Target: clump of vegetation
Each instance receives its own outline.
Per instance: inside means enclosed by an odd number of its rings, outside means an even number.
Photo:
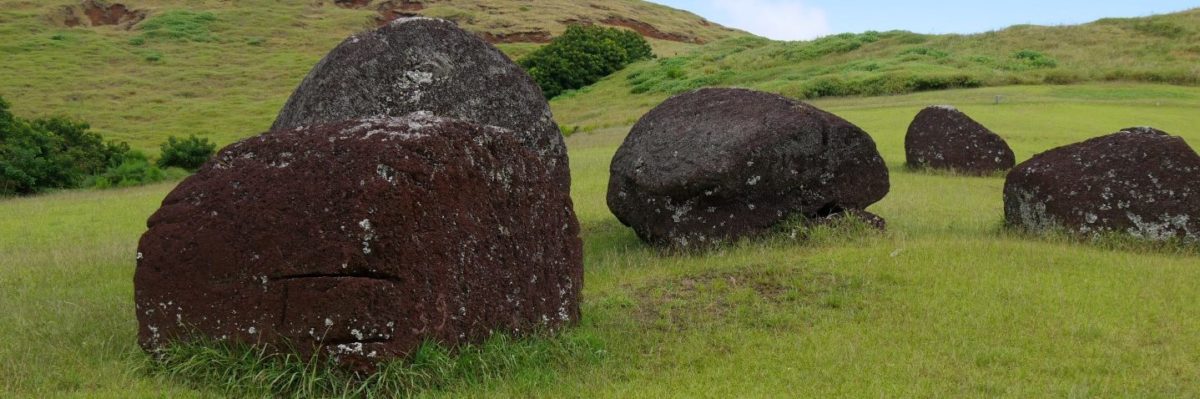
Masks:
[[[102,174],[94,177],[85,183],[84,186],[102,189],[113,188],[130,187],[155,183],[171,179],[178,179],[184,177],[189,172],[179,168],[173,168],[163,169],[150,162],[146,155],[138,151],[129,151],[122,162],[105,170]]]
[[[775,56],[791,61],[804,61],[816,59],[833,54],[847,53],[858,49],[867,44],[879,41],[881,37],[881,33],[872,31],[859,34],[847,33],[829,36],[810,41],[792,43],[781,48],[776,52]]]
[[[538,84],[547,98],[553,98],[568,90],[578,89],[596,82],[633,62],[653,58],[652,49],[643,37],[635,32],[606,27],[573,25],[561,36],[555,39],[549,44],[520,59],[519,63],[533,78]]]
[[[216,15],[210,12],[196,12],[184,10],[172,10],[161,14],[142,23],[137,27],[142,31],[141,35],[130,40],[130,44],[139,45],[144,44],[148,40],[163,40],[183,42],[209,42],[217,40],[211,30],[211,25],[218,20]]]
[[[211,158],[216,149],[216,145],[207,139],[192,135],[185,139],[178,139],[174,136],[170,136],[167,141],[160,146],[161,150],[160,157],[157,161],[157,166],[164,168],[173,167],[181,168],[190,171],[195,171]]]
[[[150,367],[151,373],[185,382],[197,388],[215,390],[225,395],[244,397],[409,397],[425,392],[445,391],[489,382],[514,374],[552,370],[568,364],[597,362],[605,353],[597,341],[587,336],[566,334],[556,337],[514,339],[497,333],[483,344],[466,346],[453,351],[434,344],[424,344],[407,358],[382,364],[376,374],[360,375],[344,371],[325,358],[315,357],[307,360],[291,353],[272,353],[260,347],[249,347],[214,341],[177,344],[164,349]]]
[[[0,97],[0,196],[27,195],[54,189],[128,187],[179,178],[187,174],[188,167],[199,160],[201,164],[210,157],[216,146],[204,139],[193,137],[183,140],[170,139],[162,147],[171,158],[160,166],[151,162],[145,154],[132,150],[126,142],[106,141],[98,134],[91,132],[89,124],[60,117],[31,120],[25,120],[12,115],[7,102]]]
[[[1027,67],[1036,69],[1041,68],[1053,68],[1057,67],[1057,61],[1040,52],[1029,50],[1022,50],[1014,53],[1012,57],[1022,65]]]
[[[88,124],[58,117],[28,121],[14,116],[9,111],[9,104],[0,97],[0,196],[31,194],[51,189],[79,187],[87,177],[103,171],[107,168],[124,162],[130,146],[122,142],[105,142],[100,135],[90,132]]]

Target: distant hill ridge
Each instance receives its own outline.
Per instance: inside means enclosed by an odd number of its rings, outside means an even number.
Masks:
[[[594,1],[550,1],[528,2],[508,0],[389,0],[381,1],[359,0],[334,0],[335,5],[346,8],[376,12],[375,21],[381,24],[398,17],[421,15],[453,20],[465,28],[483,36],[491,43],[544,43],[565,30],[566,26],[573,24],[595,24],[622,27],[634,30],[648,38],[686,43],[703,44],[711,41],[746,34],[713,23],[691,13],[641,1],[616,0]]]
[[[450,19],[489,40],[516,59],[577,22],[622,27],[647,35],[659,59],[639,63],[601,82],[551,101],[557,119],[567,126],[589,128],[627,125],[670,94],[707,86],[740,86],[801,98],[880,95],[940,89],[1021,84],[1061,84],[1106,81],[1127,81],[1200,85],[1200,9],[1144,18],[1107,19],[1084,25],[1048,27],[1022,26],[974,35],[927,35],[896,31],[838,35],[805,42],[776,42],[715,24],[691,13],[639,0],[123,0],[0,0],[0,94],[12,104],[13,113],[27,118],[60,114],[90,122],[96,131],[153,153],[166,136],[199,134],[222,144],[265,131],[290,93],[318,60],[346,37],[402,14]]]
[[[1108,18],[1081,25],[1051,26],[1018,25],[1006,29],[970,35],[949,34],[930,35],[899,31],[840,34],[802,42],[783,42],[748,36],[720,40],[691,50],[680,55],[637,64],[597,84],[554,100],[556,116],[585,129],[624,125],[667,96],[702,87],[733,86],[756,89],[804,99],[853,96],[877,96],[949,89],[1041,84],[1059,85],[1096,82],[1139,82],[1193,86],[1200,85],[1200,8],[1180,12],[1139,18]],[[597,103],[605,105],[607,113],[594,112]]]

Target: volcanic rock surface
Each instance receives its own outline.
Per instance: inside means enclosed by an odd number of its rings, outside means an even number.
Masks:
[[[353,36],[331,51],[306,77],[280,112],[272,129],[283,129],[381,115],[401,116],[416,111],[429,111],[437,115],[508,129],[528,148],[538,154],[553,172],[563,192],[569,190],[570,179],[566,148],[559,129],[539,87],[522,69],[488,43],[448,21],[418,17],[398,19],[379,29]]]
[[[634,127],[613,158],[607,198],[609,207],[622,223],[633,228],[641,239],[656,245],[680,248],[709,245],[765,232],[786,219],[797,216],[815,219],[853,210],[861,210],[885,197],[890,188],[888,171],[870,136],[858,127],[830,113],[778,95],[739,89],[703,89],[672,97],[642,118]]]
[[[134,284],[140,344],[151,352],[172,341],[204,338],[262,345],[277,349],[294,348],[304,354],[324,353],[355,369],[369,371],[378,361],[409,354],[426,339],[452,346],[484,339],[494,331],[518,334],[541,328],[553,329],[578,321],[582,268],[579,228],[567,192],[560,190],[540,156],[522,145],[511,131],[417,113],[403,117],[385,117],[273,131],[229,146],[169,194],[152,218],[140,243]]]
[[[1065,228],[1072,232],[1086,235],[1112,232],[1125,233],[1148,240],[1184,239],[1193,241],[1200,240],[1200,157],[1183,139],[1152,128],[1139,127],[1047,151],[1019,165],[1008,174],[1004,191],[1005,217],[1009,225],[1034,230]]]
[[[1004,139],[957,109],[949,106],[932,106],[920,111],[909,127],[905,140],[905,146],[908,166],[914,168],[925,168],[951,170],[967,174],[986,175],[1011,169],[1015,164],[1015,155]]]

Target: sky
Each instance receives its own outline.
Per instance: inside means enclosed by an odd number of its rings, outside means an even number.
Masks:
[[[649,0],[654,2],[690,11],[715,22],[777,40],[805,40],[832,34],[851,32],[905,30],[921,33],[979,33],[1019,24],[1055,25],[1084,23],[1107,17],[1134,17],[1179,11],[1200,7],[1200,0],[963,0],[950,1],[924,0]]]

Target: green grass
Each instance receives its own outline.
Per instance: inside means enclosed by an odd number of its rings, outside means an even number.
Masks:
[[[586,275],[582,325],[558,337],[498,344],[465,357],[503,365],[478,380],[446,371],[414,392],[434,397],[1200,397],[1200,289],[1200,258],[1193,252],[1134,245],[1093,245],[1059,237],[1039,237],[1002,231],[1002,179],[916,173],[903,168],[903,135],[909,121],[923,105],[952,103],[1009,139],[1021,161],[1042,150],[1135,125],[1153,125],[1200,144],[1195,110],[1200,88],[1126,84],[1120,85],[1032,86],[950,91],[888,97],[820,100],[819,104],[868,130],[876,140],[892,172],[893,192],[869,210],[889,219],[889,233],[824,228],[809,232],[810,241],[792,240],[787,234],[700,254],[664,254],[644,246],[607,211],[604,200],[609,161],[628,127],[598,129],[569,137],[576,207],[583,227]],[[0,201],[0,323],[0,397],[202,397],[238,393],[263,396],[261,391],[237,389],[260,375],[292,378],[298,374],[274,367],[237,367],[237,350],[200,359],[227,365],[178,374],[156,370],[136,346],[132,290],[133,255],[145,222],[171,184],[108,191],[79,191]],[[993,104],[996,93],[1006,96],[1000,105]]]

